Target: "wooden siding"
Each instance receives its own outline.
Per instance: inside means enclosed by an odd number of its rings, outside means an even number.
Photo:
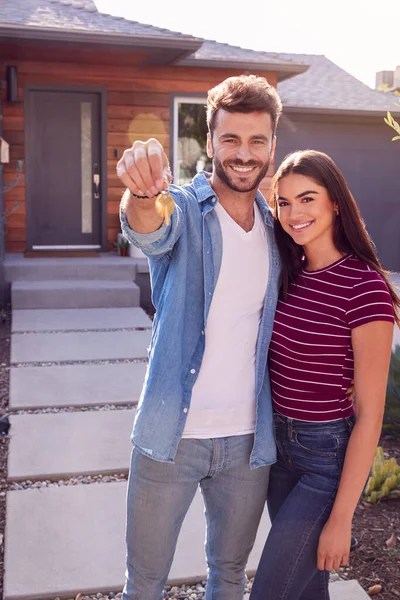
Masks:
[[[17,160],[24,159],[24,85],[32,85],[101,87],[107,89],[107,164],[108,168],[107,237],[110,249],[119,229],[118,210],[122,189],[115,172],[118,159],[126,148],[135,140],[144,140],[155,136],[170,152],[170,109],[171,93],[190,94],[206,94],[209,89],[227,77],[243,71],[203,68],[138,66],[144,55],[115,50],[105,51],[31,45],[25,44],[0,44],[0,54],[2,58],[2,76],[4,80],[7,65],[15,65],[18,70],[19,102],[12,104],[6,102],[6,91],[3,89],[3,137],[10,145],[10,162],[5,169],[5,184],[9,184],[14,178]],[[18,185],[4,195],[6,211],[12,209],[6,223],[6,251],[11,252],[24,252],[26,248],[26,217],[25,184],[23,176]],[[258,72],[276,85],[276,73]],[[268,189],[268,177],[261,188]]]

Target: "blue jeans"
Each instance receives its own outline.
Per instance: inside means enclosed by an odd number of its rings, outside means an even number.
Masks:
[[[208,568],[208,580],[205,600],[243,600],[246,564],[254,542],[266,499],[270,468],[266,466],[251,470],[249,464],[254,438],[253,434],[214,439],[181,439],[174,463],[158,462],[144,455],[134,447],[132,454],[127,501],[127,561],[126,582],[122,600],[161,600],[172,562],[181,525],[199,485],[204,499],[207,530],[206,537],[206,553]]]
[[[329,423],[312,423],[293,420],[274,413],[275,430],[278,453],[278,461],[271,468],[268,504],[272,526],[265,545],[249,600],[329,600],[328,582],[330,572],[317,570],[317,550],[320,535],[332,509],[341,475],[348,442],[356,417],[351,417]]]

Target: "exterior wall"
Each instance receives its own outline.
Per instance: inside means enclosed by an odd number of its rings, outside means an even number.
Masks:
[[[368,230],[376,246],[381,262],[386,269],[400,272],[400,202],[399,147],[391,141],[392,133],[383,120],[384,114],[380,117],[348,117],[336,115],[319,115],[293,112],[286,109],[278,127],[277,164],[279,164],[287,153],[300,149],[310,148],[324,152],[331,156],[341,170],[358,205]]]
[[[19,102],[12,105],[3,101],[3,136],[10,144],[10,165],[5,171],[6,182],[12,179],[17,159],[24,159],[24,86],[28,84],[56,86],[84,86],[103,87],[107,92],[107,156],[108,174],[107,221],[108,239],[110,249],[119,229],[118,209],[122,191],[121,186],[115,172],[118,159],[134,140],[144,140],[155,136],[170,152],[170,93],[206,94],[208,90],[228,76],[239,74],[243,71],[201,68],[137,66],[143,55],[114,50],[79,49],[22,44],[0,45],[0,55],[4,56],[1,67],[3,78],[7,64],[16,65],[18,70]],[[8,193],[5,199],[7,209],[18,203],[18,208],[9,216],[6,235],[6,251],[11,252],[24,252],[26,248],[26,216],[25,185],[23,180],[18,186]],[[276,73],[257,72],[267,78],[271,84],[276,85]],[[267,177],[262,186],[265,192],[268,188]]]
[[[3,172],[4,168],[2,164],[0,164],[0,311],[5,305],[5,291],[6,287],[4,273],[3,263],[4,259],[5,241],[5,219],[3,215],[5,214],[4,205],[3,187],[4,183]],[[2,136],[2,100],[0,96],[0,136]]]

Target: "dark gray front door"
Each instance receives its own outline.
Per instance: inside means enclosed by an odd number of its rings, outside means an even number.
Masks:
[[[101,189],[97,182],[100,178],[100,95],[96,93],[66,91],[28,90],[26,101],[26,138],[27,240],[29,249],[86,249],[100,248],[101,240]]]

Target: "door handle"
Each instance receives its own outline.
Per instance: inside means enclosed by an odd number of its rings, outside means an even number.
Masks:
[[[94,196],[95,199],[98,199],[100,196],[99,191],[100,179],[100,175],[97,173],[96,172],[93,176],[93,181],[95,189]]]

